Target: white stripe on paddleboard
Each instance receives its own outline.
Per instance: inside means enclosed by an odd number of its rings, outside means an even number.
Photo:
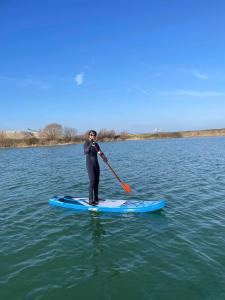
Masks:
[[[105,201],[100,201],[98,205],[95,206],[98,207],[107,207],[111,208],[115,207],[119,207],[125,203],[127,201],[125,200],[103,200]],[[87,198],[76,198],[74,197],[73,199],[81,203],[81,205],[87,206],[91,206],[90,205]]]
[[[103,201],[102,202],[100,201],[98,205],[100,207],[107,207],[111,208],[115,207],[119,207],[127,201],[125,200],[107,200]]]

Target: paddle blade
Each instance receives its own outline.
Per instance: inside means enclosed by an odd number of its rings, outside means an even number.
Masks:
[[[131,192],[131,188],[130,188],[129,184],[125,183],[121,183],[121,185],[125,192],[130,193]]]

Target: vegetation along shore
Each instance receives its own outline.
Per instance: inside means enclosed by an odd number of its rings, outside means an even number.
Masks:
[[[77,129],[69,127],[64,127],[61,125],[56,123],[52,123],[47,125],[42,129],[37,131],[31,129],[27,129],[27,131],[6,131],[0,130],[0,147],[30,147],[47,146],[69,144],[83,143],[87,136],[87,131],[83,134],[77,134]],[[188,131],[166,132],[159,132],[139,134],[135,134],[129,133],[125,131],[117,133],[113,130],[101,129],[98,133],[98,140],[101,141],[133,140],[155,139],[170,138],[197,137],[221,136],[225,136],[225,129],[216,129],[200,130]]]

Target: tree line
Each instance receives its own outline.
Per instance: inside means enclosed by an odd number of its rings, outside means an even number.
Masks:
[[[17,147],[34,146],[49,145],[71,143],[81,143],[88,138],[88,130],[83,134],[79,134],[75,128],[69,127],[65,127],[60,124],[56,123],[48,124],[42,129],[38,131],[29,130],[17,133],[11,134],[11,135],[6,131],[0,131],[0,147]],[[124,131],[118,134],[113,130],[101,129],[98,133],[98,141],[104,141],[123,140],[128,137],[128,133]]]

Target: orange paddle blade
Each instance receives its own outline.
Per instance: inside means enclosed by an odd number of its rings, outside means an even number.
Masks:
[[[121,185],[125,192],[130,193],[131,192],[131,188],[130,188],[129,184],[125,183],[121,183]]]

